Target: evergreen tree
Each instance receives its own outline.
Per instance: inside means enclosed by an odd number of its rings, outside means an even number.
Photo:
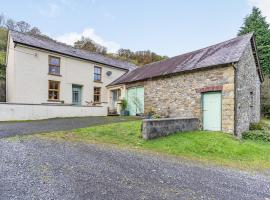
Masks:
[[[253,7],[252,12],[251,14],[247,16],[244,20],[243,26],[240,29],[238,35],[242,35],[247,33],[254,32],[256,36],[257,48],[260,62],[262,70],[264,74],[270,74],[270,32],[269,25],[266,20],[266,19],[262,14],[259,8],[255,7]]]

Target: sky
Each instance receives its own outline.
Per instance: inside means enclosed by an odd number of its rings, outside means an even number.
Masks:
[[[89,37],[98,43],[107,47],[110,52],[115,52],[120,48],[127,48],[134,51],[143,50],[151,50],[161,55],[174,56],[187,52],[195,50],[220,42],[227,40],[236,36],[239,29],[243,23],[243,19],[250,13],[253,6],[259,7],[270,23],[270,0],[184,0],[79,0],[0,0],[0,13],[17,21],[23,20],[29,23],[33,26],[39,27],[42,32],[60,41],[71,45],[82,36]]]

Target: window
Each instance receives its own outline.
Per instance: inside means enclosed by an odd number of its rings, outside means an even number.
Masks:
[[[112,99],[115,103],[115,101],[119,101],[121,96],[121,90],[119,89],[115,90],[112,90]]]
[[[95,65],[94,70],[94,81],[101,81],[101,67],[96,67]]]
[[[99,87],[94,87],[94,103],[100,103],[101,101],[101,88]]]
[[[51,81],[50,79],[49,84],[48,95],[48,99],[52,101],[59,101],[60,87],[60,82],[58,81]]]
[[[49,56],[49,74],[54,75],[60,75],[60,58],[51,56]]]
[[[250,92],[250,107],[253,107],[254,105],[254,96],[253,92]]]

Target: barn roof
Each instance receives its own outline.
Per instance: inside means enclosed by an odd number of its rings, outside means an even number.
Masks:
[[[115,85],[127,83],[132,82],[140,81],[156,77],[164,76],[177,73],[207,68],[217,66],[238,62],[240,59],[248,44],[252,43],[253,49],[255,52],[254,59],[255,57],[257,68],[262,81],[262,77],[258,59],[256,51],[256,46],[253,32],[252,33],[237,37],[227,41],[198,50],[188,53],[157,62],[145,65],[145,66],[136,69],[127,73],[109,85]]]
[[[127,62],[114,59],[95,53],[91,53],[87,51],[81,50],[65,44],[56,41],[48,38],[21,33],[16,31],[10,31],[10,33],[12,40],[16,43],[24,45],[41,49],[51,51],[57,53],[86,60],[118,68],[125,70],[132,70],[136,68],[134,64]]]

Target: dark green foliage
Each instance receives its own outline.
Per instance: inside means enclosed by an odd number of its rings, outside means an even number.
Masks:
[[[3,28],[0,28],[0,52],[4,52],[6,51],[7,43],[7,30]]]
[[[126,99],[122,99],[121,102],[121,106],[122,110],[126,110],[128,106],[128,103]]]
[[[251,123],[249,129],[252,130],[263,130],[263,124],[261,123]]]
[[[265,119],[264,118],[261,122],[257,123],[252,123],[250,126],[250,130],[243,133],[242,135],[243,139],[257,140],[260,141],[270,142],[270,127],[269,120]]]
[[[247,33],[254,32],[256,36],[257,48],[260,62],[262,70],[264,74],[270,74],[270,32],[269,25],[266,21],[266,19],[262,14],[259,8],[254,7],[251,14],[244,19],[244,23],[242,27],[240,29],[238,35],[242,35]]]
[[[251,130],[253,131],[248,131],[243,133],[242,135],[243,139],[247,139],[251,140],[260,141],[270,142],[270,136],[269,132],[268,132],[264,130]]]
[[[5,69],[6,69],[5,65],[1,65],[0,63],[0,80],[5,79],[5,73],[6,75]]]

